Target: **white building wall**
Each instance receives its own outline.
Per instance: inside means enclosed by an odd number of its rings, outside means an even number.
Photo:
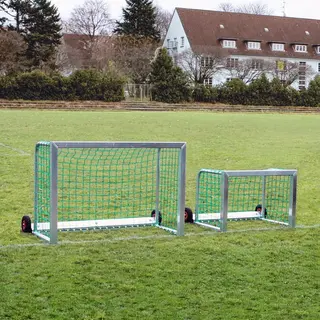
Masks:
[[[185,50],[190,48],[190,44],[188,40],[180,19],[180,18],[176,10],[175,10],[172,17],[166,36],[163,43],[163,47],[164,47],[168,48],[168,41],[175,41],[177,42],[177,46],[173,49],[169,48],[169,52],[171,55],[176,54],[178,54]]]
[[[320,75],[320,60],[311,59],[285,58],[281,57],[277,58],[278,57],[254,56],[232,55],[229,57],[241,60],[248,59],[255,59],[260,60],[273,61],[276,68],[276,61],[281,60],[285,61],[284,60],[289,62],[294,63],[306,62],[306,65],[311,67],[312,71],[312,75],[310,73],[306,75],[306,86],[307,88],[310,81],[310,80],[314,79],[315,76]],[[226,82],[227,78],[231,78],[230,72],[225,69],[220,72],[214,75],[213,80],[213,86],[220,85]],[[296,80],[291,86],[296,89],[298,90],[299,88],[299,80]],[[270,80],[273,77],[269,76]]]

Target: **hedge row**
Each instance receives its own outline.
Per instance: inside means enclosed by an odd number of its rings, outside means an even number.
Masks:
[[[280,80],[276,78],[270,81],[264,76],[247,85],[242,81],[238,79],[234,79],[218,87],[210,87],[201,85],[194,88],[192,96],[192,100],[197,102],[220,103],[231,104],[252,105],[285,106],[320,106],[320,77],[317,77],[309,83],[308,89],[302,91],[298,91],[291,87],[285,87],[281,84]]]
[[[67,77],[57,74],[48,75],[40,71],[35,71],[8,76],[4,76],[0,77],[0,99],[7,99],[40,100],[99,100],[111,102],[120,101],[124,99],[124,90],[123,92],[124,79],[112,73],[102,73],[95,70],[79,70]]]

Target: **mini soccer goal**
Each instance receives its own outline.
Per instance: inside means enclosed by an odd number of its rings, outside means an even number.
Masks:
[[[286,225],[295,228],[296,214],[297,170],[291,170],[274,169],[260,170],[226,170],[228,171],[217,170],[201,169],[198,174],[197,179],[196,205],[195,214],[195,223],[221,231],[226,231],[228,221],[252,220],[261,220]]]
[[[101,229],[121,227],[150,226],[156,226],[180,235],[184,234],[185,182],[186,144],[181,142],[54,142],[40,142],[36,144],[35,153],[35,198],[33,231],[36,235],[52,243],[57,243],[58,231]],[[150,215],[154,209],[156,213],[155,218]]]

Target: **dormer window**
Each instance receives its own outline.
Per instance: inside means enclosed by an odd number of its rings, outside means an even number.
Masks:
[[[316,46],[316,53],[319,54],[320,54],[320,46]]]
[[[307,45],[300,45],[296,44],[294,47],[295,52],[307,52]]]
[[[259,42],[255,42],[249,41],[247,44],[249,50],[261,50],[261,43]]]
[[[284,44],[282,43],[272,43],[272,51],[284,51]]]
[[[234,40],[223,40],[222,43],[223,48],[236,48],[236,41]]]

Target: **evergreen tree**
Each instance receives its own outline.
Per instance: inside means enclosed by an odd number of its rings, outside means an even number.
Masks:
[[[26,58],[31,61],[32,67],[41,68],[46,64],[51,63],[54,56],[56,47],[60,44],[61,34],[60,35],[61,28],[60,17],[57,8],[48,0],[33,0],[31,6],[28,10],[27,15],[23,22],[25,29],[23,33],[26,43],[27,43]]]
[[[191,92],[188,83],[187,77],[180,67],[174,65],[172,59],[168,54],[166,48],[161,48],[156,52],[156,56],[155,60],[151,64],[152,70],[150,76],[150,83],[153,84],[152,91],[153,100],[171,103],[176,103],[189,100],[191,96]]]
[[[13,25],[12,23],[8,24],[8,26],[9,30],[16,31],[19,33],[23,31],[23,21],[26,15],[29,10],[31,5],[31,1],[29,0],[0,0],[0,10],[6,14],[6,17],[0,18],[0,22],[2,19],[2,23],[6,22],[7,21],[13,21]]]
[[[116,27],[114,31],[117,35],[122,35],[138,37],[150,38],[156,41],[160,41],[160,33],[156,26],[156,8],[153,6],[152,1],[146,0],[126,0],[127,7],[122,9],[123,13],[123,22],[116,21]]]

